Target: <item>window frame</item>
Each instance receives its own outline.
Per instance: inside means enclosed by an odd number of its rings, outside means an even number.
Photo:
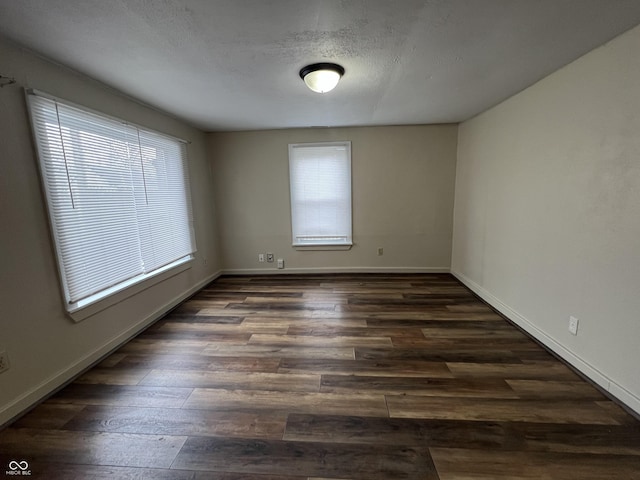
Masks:
[[[289,163],[289,188],[291,237],[292,247],[296,250],[314,250],[318,251],[341,250],[350,250],[353,245],[353,206],[352,171],[352,146],[351,141],[329,141],[327,142],[293,143],[288,145]],[[294,159],[292,153],[296,148],[308,148],[312,148],[325,147],[329,148],[338,147],[344,147],[346,151],[347,175],[346,183],[348,186],[348,234],[344,235],[347,241],[339,242],[333,242],[329,241],[312,243],[302,243],[296,241],[297,235],[294,217],[294,188],[292,171]]]
[[[55,253],[61,294],[66,311],[74,321],[80,321],[173,276],[191,268],[197,250],[193,217],[191,189],[189,178],[189,164],[186,148],[189,142],[180,138],[150,129],[104,113],[34,89],[25,89],[25,98],[28,108],[34,146],[51,236],[52,246]],[[47,172],[47,162],[40,138],[43,134],[39,131],[30,97],[39,97],[102,119],[106,122],[118,122],[129,128],[134,128],[142,134],[161,137],[163,141],[173,142],[183,152],[177,159],[184,174],[182,188],[183,198],[188,214],[183,235],[188,229],[188,237],[190,241],[190,252],[162,266],[124,280],[79,299],[72,301],[67,285],[59,237],[59,232],[65,231],[59,227],[53,213],[51,185]]]

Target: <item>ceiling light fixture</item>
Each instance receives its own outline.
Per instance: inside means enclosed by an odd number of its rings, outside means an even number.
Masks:
[[[308,88],[315,92],[322,93],[328,92],[335,88],[345,71],[342,66],[332,63],[316,63],[305,67],[300,70],[299,75],[304,81]]]

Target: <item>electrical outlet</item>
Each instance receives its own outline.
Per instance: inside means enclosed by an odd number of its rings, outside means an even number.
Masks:
[[[272,253],[268,253],[266,254],[267,262],[269,263],[273,263],[274,261],[274,254]]]
[[[277,268],[280,269],[284,269],[284,259],[277,259]]]
[[[258,254],[258,261],[261,262],[265,262],[265,255],[263,253],[259,253],[261,254]]]
[[[8,355],[6,351],[0,351],[0,372],[3,372],[9,369],[9,362]]]
[[[579,320],[576,318],[570,315],[569,320],[569,324],[568,328],[569,332],[573,335],[577,335],[578,330]]]
[[[377,254],[378,256],[382,256],[383,254],[383,247],[378,247],[377,250]]]

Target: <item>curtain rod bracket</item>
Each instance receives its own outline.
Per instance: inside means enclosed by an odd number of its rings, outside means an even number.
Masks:
[[[8,77],[0,74],[0,88],[5,88],[3,87],[10,85],[15,84],[17,83],[14,77]]]

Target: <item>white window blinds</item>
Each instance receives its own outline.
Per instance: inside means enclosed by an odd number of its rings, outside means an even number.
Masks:
[[[28,96],[34,132],[63,286],[69,310],[73,311],[82,301],[119,286],[136,283],[154,274],[159,268],[190,258],[195,249],[185,144],[181,141],[78,108],[30,91]]]
[[[351,193],[351,142],[334,142],[318,144],[289,144],[290,190],[293,246],[352,245]]]

